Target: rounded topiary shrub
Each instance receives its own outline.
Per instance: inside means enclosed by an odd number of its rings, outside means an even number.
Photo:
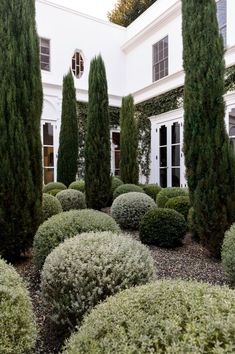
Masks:
[[[51,191],[52,190],[64,190],[68,188],[62,183],[60,182],[51,182],[47,184],[43,187],[43,193],[47,193]]]
[[[42,210],[43,218],[42,216],[43,222],[48,219],[52,216],[57,214],[63,211],[62,207],[58,199],[55,197],[49,194],[44,193],[43,195],[42,204]]]
[[[120,186],[124,184],[120,178],[113,176],[112,175],[111,187],[111,191],[112,197],[114,192],[119,186]]]
[[[157,195],[161,190],[162,189],[159,185],[155,184],[146,184],[148,185],[143,185],[142,187],[145,193],[151,197],[155,202],[156,200]]]
[[[234,353],[235,343],[234,329],[235,315],[235,292],[228,288],[193,282],[165,280],[126,290],[108,299],[93,310],[85,319],[77,333],[73,334],[64,349],[63,354],[98,354],[107,353],[112,354],[135,353],[147,354],[152,353],[176,353],[180,354],[187,353],[204,354],[214,353],[223,354]]]
[[[232,285],[235,286],[235,224],[233,224],[229,230],[225,233],[224,240],[223,242],[221,255],[222,259],[222,263],[227,274]]]
[[[169,199],[165,205],[166,208],[175,210],[176,211],[183,215],[186,221],[187,221],[189,210],[191,206],[189,196],[177,196],[179,197],[174,197]]]
[[[133,192],[144,193],[144,190],[139,186],[132,184],[125,184],[121,185],[117,188],[114,191],[113,195],[113,199],[115,199],[119,196],[123,194],[130,193],[128,192]]]
[[[34,238],[33,250],[34,256],[34,264],[39,271],[42,267],[46,258],[51,251],[67,238],[73,237],[80,233],[92,231],[109,231],[117,233],[120,232],[119,227],[113,218],[106,214],[95,210],[84,209],[75,211],[64,212],[57,215],[53,216],[42,224],[39,228]]]
[[[80,180],[78,181],[73,182],[69,185],[69,189],[74,189],[84,193],[85,191],[85,182],[82,180]]]
[[[179,196],[188,196],[188,190],[184,188],[174,187],[168,187],[170,188],[165,188],[163,189],[158,193],[156,201],[159,208],[164,208],[168,200],[171,198]]]
[[[67,240],[56,248],[47,258],[44,265],[42,273],[42,293],[45,301],[50,310],[51,318],[55,323],[73,327],[80,323],[85,313],[89,312],[94,306],[108,297],[124,289],[140,284],[144,284],[154,279],[154,263],[149,251],[146,247],[128,237],[107,232],[101,233],[89,233],[80,235],[71,239]]]
[[[174,210],[165,208],[163,209],[159,208],[155,208],[147,212],[142,219],[140,225],[140,238],[143,243],[150,244],[162,247],[174,247],[179,245],[183,239],[187,230],[187,224],[182,214],[179,213]]]
[[[129,229],[138,229],[140,221],[144,214],[152,208],[156,208],[156,203],[152,199],[152,198],[143,193],[131,192],[118,196],[114,201],[111,208],[111,214],[112,216],[122,228]]]
[[[13,267],[7,264],[0,258],[0,353],[5,354],[31,354],[35,345],[36,337],[36,323],[32,308],[32,306],[28,292],[22,280]]]
[[[53,189],[49,191],[45,194],[51,194],[49,195],[55,196],[60,192],[62,191],[59,189]]]
[[[76,210],[81,209],[85,209],[86,207],[85,197],[83,193],[77,190],[73,189],[68,189],[63,191],[62,191],[57,194],[56,197],[58,199],[62,206],[63,211]]]

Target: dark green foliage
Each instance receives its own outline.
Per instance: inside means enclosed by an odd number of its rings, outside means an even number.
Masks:
[[[78,181],[73,182],[69,185],[69,189],[74,189],[84,193],[85,191],[85,182],[82,180],[80,180]]]
[[[1,163],[0,184],[0,255],[6,258],[11,258],[17,256],[31,246],[33,237],[41,220],[42,184],[42,177],[40,123],[42,104],[42,89],[40,72],[38,40],[35,23],[35,0],[29,0],[22,1],[14,0],[10,1],[2,0],[0,4],[0,119],[0,159]]]
[[[43,193],[47,193],[53,190],[65,190],[66,188],[66,187],[63,183],[59,182],[51,182],[47,184],[43,187]]]
[[[183,0],[183,16],[184,68],[186,73],[184,106],[185,112],[184,137],[184,148],[187,179],[190,192],[190,197],[195,213],[195,226],[203,245],[209,250],[212,256],[219,257],[224,234],[232,222],[232,206],[235,194],[235,157],[229,142],[224,123],[225,109],[223,95],[225,91],[224,82],[225,71],[223,39],[219,34],[216,13],[216,4],[214,0],[201,0],[196,2],[192,0]]]
[[[123,181],[119,178],[114,176],[112,177],[111,192],[112,197],[114,192],[119,186],[120,186],[124,184]]]
[[[113,199],[117,198],[119,195],[131,192],[135,192],[144,193],[144,190],[139,186],[132,184],[123,184],[116,188],[113,194]]]
[[[61,191],[56,195],[56,197],[59,201],[62,207],[63,211],[68,211],[72,210],[85,209],[86,207],[86,205],[84,193],[74,189],[69,189]]]
[[[45,193],[43,194],[42,207],[42,222],[46,221],[48,219],[52,216],[61,213],[63,210],[61,204],[57,198],[52,195],[48,194],[49,193]]]
[[[159,193],[158,193],[156,201],[159,208],[164,208],[169,199],[172,198],[180,196],[188,196],[188,190],[183,188],[175,187],[170,187],[162,189]]]
[[[104,207],[106,207],[109,201],[111,188],[110,165],[110,127],[108,107],[108,93],[105,66],[101,56],[97,56],[91,61],[89,77],[89,96],[88,115],[87,130],[85,148],[85,190],[87,205],[90,208],[99,210]]]
[[[45,194],[53,195],[51,196],[56,196],[61,190],[62,189],[53,189],[49,191]]]
[[[78,149],[78,128],[76,106],[76,93],[74,85],[74,80],[71,71],[63,78],[63,94],[62,109],[61,126],[59,142],[58,158],[57,167],[57,181],[64,183],[67,187],[75,180],[77,171]]]
[[[170,198],[165,205],[166,208],[173,209],[180,213],[184,216],[184,217],[187,222],[187,219],[190,207],[190,201],[189,196],[177,196],[179,197]]]
[[[227,274],[232,286],[235,288],[235,224],[233,224],[230,229],[226,231],[225,236],[223,242],[221,254],[222,262],[224,268]]]
[[[156,200],[157,194],[161,191],[161,187],[159,185],[155,184],[146,184],[148,185],[143,185],[142,188],[146,194],[150,196],[155,202]]]
[[[120,148],[121,152],[120,167],[120,174],[122,181],[126,184],[138,184],[139,173],[137,157],[138,153],[138,133],[136,123],[134,116],[134,102],[133,98],[130,94],[129,96],[123,98],[120,116],[120,127],[121,131],[120,138]]]
[[[174,210],[165,208],[164,209],[158,208],[154,208],[147,212],[142,219],[140,225],[140,239],[143,243],[148,244],[152,244],[161,247],[175,247],[180,245],[185,235],[187,228],[187,224],[182,214],[181,214]]]

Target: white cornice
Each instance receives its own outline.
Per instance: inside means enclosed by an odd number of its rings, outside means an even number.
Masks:
[[[159,123],[164,122],[170,121],[176,119],[182,118],[184,114],[184,111],[182,106],[181,108],[163,113],[155,116],[149,117],[149,119],[152,123],[156,121]]]

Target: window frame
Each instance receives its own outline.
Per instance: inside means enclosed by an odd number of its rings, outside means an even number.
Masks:
[[[84,62],[85,62],[83,53],[82,51],[77,49],[77,50],[74,51],[71,61],[71,70],[73,74],[76,79],[80,79],[84,73],[85,69],[85,67]],[[80,68],[81,66],[81,62],[82,64],[82,70],[79,69],[79,73],[77,76],[77,68]],[[77,62],[77,56],[78,54],[80,58],[79,61],[79,65]],[[74,63],[74,70],[73,67],[73,61]]]
[[[51,72],[51,40],[49,38],[43,37],[39,37],[39,41],[40,55],[40,69],[43,71],[47,72]],[[41,50],[42,47],[41,42],[42,40],[47,41],[48,41],[49,47],[48,45],[49,53],[49,54],[42,53]],[[49,59],[49,64],[48,62],[49,68],[48,70],[43,68],[42,67],[42,62],[41,57],[42,55],[47,56]],[[46,63],[44,62],[44,64],[48,64]]]
[[[228,11],[227,4],[227,0],[217,0],[216,3],[217,20],[218,24],[219,32],[223,39],[224,45],[225,48],[227,45],[227,32],[228,24],[227,17]],[[222,26],[219,22],[219,8],[218,4],[222,1],[225,1],[225,23],[223,23]],[[223,36],[223,32],[225,30],[224,34]]]
[[[168,76],[169,74],[169,36],[168,34],[165,36],[160,40],[154,44],[152,46],[152,79],[153,83],[158,81]],[[156,61],[155,60],[156,55],[155,53],[156,47],[160,45],[160,43],[165,41],[167,38],[167,57],[164,57],[164,50],[165,48],[163,46],[163,59]],[[160,74],[161,70],[159,70],[159,78],[156,78],[156,74],[155,67],[158,65],[160,65],[160,63],[164,63],[164,67],[163,72],[164,70],[164,76],[161,77]],[[167,61],[167,66],[165,69],[165,64]],[[159,55],[159,48],[158,50],[158,57]]]

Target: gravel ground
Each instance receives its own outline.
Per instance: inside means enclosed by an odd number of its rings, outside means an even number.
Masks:
[[[190,235],[186,235],[183,246],[173,250],[169,249],[162,249],[154,246],[150,247],[151,252],[156,264],[156,273],[158,278],[169,278],[194,279],[201,281],[219,285],[227,284],[227,280],[222,267],[221,263],[209,258],[205,249],[191,239]],[[64,339],[61,333],[59,333],[57,328],[54,327],[47,318],[47,313],[42,301],[40,287],[40,279],[34,268],[32,261],[32,257],[30,256],[16,265],[17,270],[21,274],[28,284],[33,303],[34,309],[37,319],[39,331],[39,335],[35,354],[58,354]],[[135,239],[138,239],[138,232],[135,231],[131,232],[124,232]]]

